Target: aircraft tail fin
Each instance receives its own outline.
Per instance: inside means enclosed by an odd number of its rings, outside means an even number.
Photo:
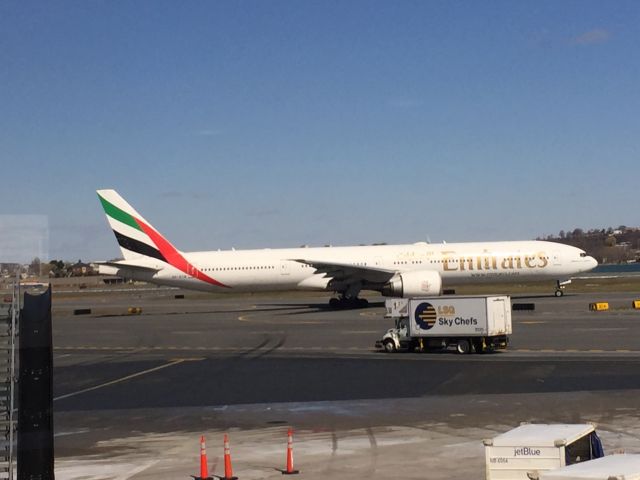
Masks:
[[[117,262],[120,268],[153,270],[158,271],[154,264],[152,268],[148,263],[140,265],[140,261],[146,259],[156,259],[166,263],[194,278],[218,287],[231,288],[211,277],[192,263],[154,228],[114,190],[106,189],[97,191],[98,195],[106,214],[109,223],[120,246],[125,262]]]
[[[109,224],[115,235],[125,260],[131,260],[149,257],[157,259],[170,264],[170,256],[178,251],[130,205],[114,190],[105,189],[96,191],[105,212]]]

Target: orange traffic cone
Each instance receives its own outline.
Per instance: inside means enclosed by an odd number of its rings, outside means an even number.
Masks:
[[[288,437],[287,443],[286,466],[286,470],[282,471],[282,474],[290,475],[291,474],[298,474],[300,470],[295,470],[293,464],[293,429],[289,428],[287,433]]]
[[[224,437],[224,465],[225,475],[222,480],[237,480],[238,477],[233,476],[233,474],[229,443],[228,436],[225,432]]]
[[[200,441],[200,477],[193,476],[194,479],[199,480],[213,480],[208,474],[207,460],[206,453],[206,449],[204,436],[201,436]]]

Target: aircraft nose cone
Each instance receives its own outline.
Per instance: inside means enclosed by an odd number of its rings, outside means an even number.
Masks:
[[[589,269],[592,269],[598,266],[598,261],[593,257],[589,257]]]

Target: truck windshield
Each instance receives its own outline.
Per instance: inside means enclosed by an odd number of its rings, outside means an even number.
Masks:
[[[396,328],[399,330],[403,328],[406,328],[406,318],[400,318],[396,320]]]

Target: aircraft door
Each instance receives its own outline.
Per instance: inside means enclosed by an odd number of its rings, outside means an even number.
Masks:
[[[290,262],[285,260],[284,260],[280,262],[280,271],[281,275],[286,276],[290,275],[291,273]]]

